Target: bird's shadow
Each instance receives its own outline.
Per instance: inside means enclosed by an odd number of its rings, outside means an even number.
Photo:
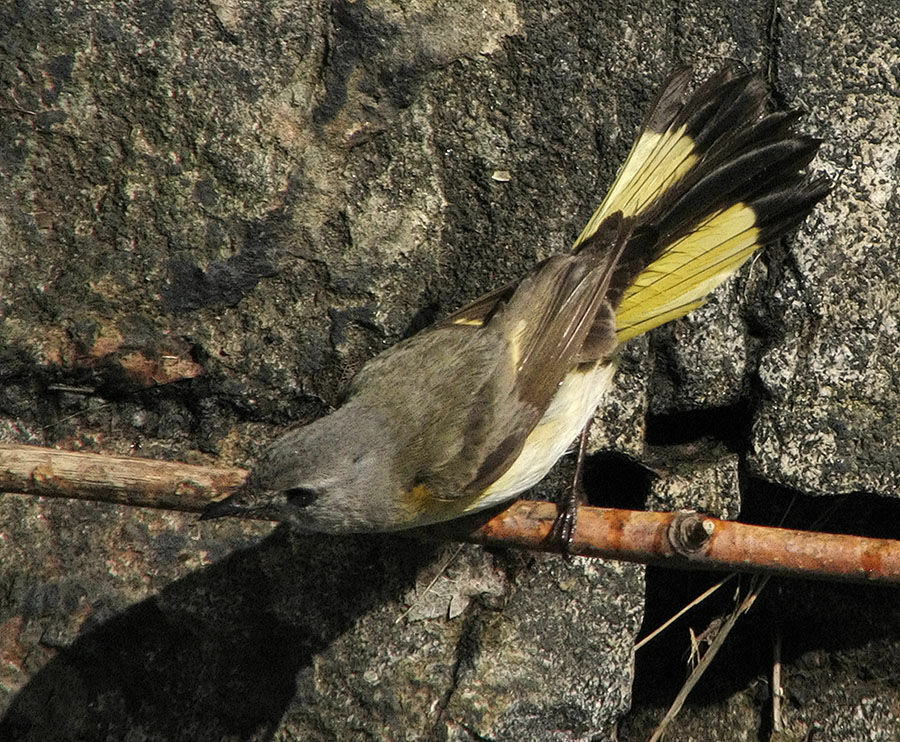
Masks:
[[[282,526],[257,545],[237,552],[210,566],[174,582],[155,595],[88,629],[43,667],[16,696],[0,723],[0,740],[125,739],[137,729],[152,739],[237,740],[270,738],[294,696],[297,674],[311,664],[313,658],[371,607],[395,598],[415,577],[417,570],[432,557],[434,548],[413,540],[384,537],[300,537]]]

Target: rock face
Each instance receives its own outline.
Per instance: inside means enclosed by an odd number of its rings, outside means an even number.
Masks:
[[[52,3],[23,0],[0,11],[0,439],[198,462],[247,464],[285,427],[326,413],[356,369],[374,353],[572,243],[617,169],[659,81],[679,62],[711,70],[726,56],[768,72],[778,101],[810,111],[803,126],[825,141],[816,166],[835,178],[835,190],[795,236],[751,263],[702,310],[631,344],[593,440],[596,449],[616,451],[657,471],[636,493],[656,507],[695,507],[734,517],[748,488],[786,498],[789,493],[900,495],[898,160],[898,12],[893,4],[806,2],[689,4],[663,1],[614,7],[592,2],[279,2],[256,6],[235,2]],[[177,514],[5,495],[0,498],[0,737],[12,739],[608,739],[631,702],[632,643],[642,619],[644,576],[640,567],[507,554],[393,538],[303,539],[258,523],[199,524]],[[900,699],[896,684],[848,700],[836,686],[806,695],[835,705],[796,719],[836,740],[847,708],[873,709],[871,728],[890,730]],[[622,466],[590,467],[599,502],[609,502],[623,478]],[[565,464],[541,491],[565,485]]]

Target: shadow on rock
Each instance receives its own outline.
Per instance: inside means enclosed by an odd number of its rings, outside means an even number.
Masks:
[[[259,545],[233,554],[205,570],[193,573],[111,619],[93,625],[38,672],[14,700],[0,724],[0,740],[126,739],[132,737],[173,740],[268,739],[294,695],[296,675],[324,648],[370,608],[389,599],[411,581],[428,556],[420,544],[390,541],[390,560],[384,559],[388,542],[374,537],[344,538],[300,537],[281,527]]]

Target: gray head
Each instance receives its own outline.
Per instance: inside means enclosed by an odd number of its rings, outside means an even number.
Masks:
[[[287,522],[304,532],[346,533],[393,530],[405,527],[413,516],[407,507],[402,479],[395,471],[396,450],[392,451],[382,416],[372,409],[357,410],[353,404],[348,404],[333,413],[308,425],[289,431],[269,446],[243,486],[226,499],[212,504],[203,514],[203,518],[226,516],[271,519]]]

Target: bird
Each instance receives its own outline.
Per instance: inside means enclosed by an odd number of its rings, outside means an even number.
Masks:
[[[691,68],[676,69],[661,87],[616,178],[572,247],[539,263],[518,280],[495,289],[369,360],[351,381],[342,404],[330,414],[284,433],[266,448],[244,484],[227,498],[210,504],[202,518],[229,516],[282,520],[301,532],[339,534],[399,531],[446,521],[512,501],[541,480],[588,426],[612,382],[625,342],[699,307],[757,251],[795,229],[830,190],[828,178],[807,173],[821,140],[796,132],[799,112],[775,110],[762,77],[728,66],[694,87]],[[577,501],[568,503],[553,530],[570,540],[577,521]]]

